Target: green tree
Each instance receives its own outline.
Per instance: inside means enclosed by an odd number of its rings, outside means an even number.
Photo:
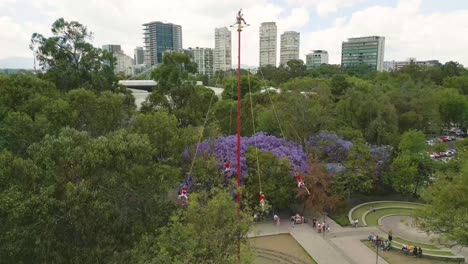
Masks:
[[[444,80],[444,87],[450,88],[454,88],[458,90],[460,94],[468,95],[468,75],[463,75],[465,76],[459,76],[449,77],[445,79]]]
[[[344,94],[350,85],[347,81],[346,79],[346,75],[339,74],[341,75],[334,75],[331,79],[331,88],[333,95],[337,98],[338,98]]]
[[[72,110],[72,123],[74,128],[81,130],[87,131],[96,136],[103,135],[117,129],[122,126],[123,123],[130,118],[132,112],[136,106],[127,104],[127,95],[107,91],[97,94],[92,91],[81,89],[77,89],[67,93],[67,100]]]
[[[241,98],[244,98],[245,95],[249,93],[249,88],[251,93],[255,93],[261,90],[261,80],[257,77],[253,75],[242,75],[240,82]],[[222,95],[222,99],[230,99],[237,100],[237,78],[230,78],[225,80],[223,85],[224,89]]]
[[[278,85],[283,83],[287,81],[290,77],[287,68],[282,64],[278,67],[274,67],[276,66],[268,65],[263,67],[259,67],[257,75],[260,79],[269,81],[273,83],[274,85]]]
[[[335,176],[333,181],[331,187],[335,194],[342,196],[347,196],[349,201],[351,194],[360,193],[369,193],[373,188],[376,181],[374,174],[374,162],[370,154],[370,148],[365,145],[363,141],[358,140],[354,142],[347,157],[343,163],[346,168],[346,171]]]
[[[132,131],[141,135],[147,136],[153,149],[155,160],[162,161],[167,161],[167,160],[175,157],[176,153],[174,152],[180,150],[174,147],[178,139],[179,129],[177,126],[177,120],[175,116],[164,112],[156,112],[158,113],[140,114],[134,117],[132,124]]]
[[[466,220],[468,216],[468,167],[465,161],[462,172],[450,175],[439,175],[436,180],[421,196],[430,204],[422,211],[420,225],[424,230],[444,235],[448,241],[452,241],[463,246],[468,244],[468,228]]]
[[[289,74],[289,78],[294,78],[301,77],[305,76],[306,72],[306,66],[302,60],[291,60],[287,62],[287,69]]]
[[[246,156],[249,170],[246,179],[246,189],[244,193],[249,202],[250,207],[260,211],[259,198],[260,187],[265,196],[265,198],[269,205],[276,210],[288,209],[294,199],[294,190],[295,183],[291,175],[289,162],[285,159],[280,160],[270,152],[262,152],[252,147],[248,149]],[[258,168],[257,165],[257,158],[258,160]]]
[[[149,141],[144,137],[124,131],[115,132],[107,136],[94,139],[85,133],[70,129],[65,129],[57,137],[47,136],[40,142],[30,147],[29,152],[33,164],[7,156],[0,158],[0,162],[5,161],[0,170],[2,189],[0,197],[0,220],[9,231],[0,234],[2,260],[9,260],[13,263],[25,262],[54,263],[70,262],[75,263],[117,262],[128,263],[128,252],[142,235],[166,224],[169,216],[174,208],[167,196],[167,191],[175,186],[181,178],[178,169],[152,162],[152,153]]]
[[[247,245],[247,233],[252,219],[243,212],[238,219],[236,207],[231,195],[224,191],[216,190],[211,198],[205,192],[192,194],[186,210],[180,210],[172,216],[169,225],[161,229],[160,235],[156,238],[149,235],[141,242],[133,253],[133,263],[234,263],[238,263],[238,246],[241,245],[241,263],[252,263],[251,253]]]
[[[183,85],[180,87],[172,89],[170,94],[172,100],[171,111],[177,118],[180,125],[184,127],[189,125],[198,126],[203,125],[209,110],[217,102],[218,98],[212,90],[202,86],[197,86]]]
[[[460,126],[464,126],[467,122],[468,112],[468,101],[466,97],[454,89],[442,89],[436,93],[437,99],[439,111],[443,124],[447,127],[451,127],[451,124],[455,124]]]
[[[79,88],[85,88],[97,90],[107,90],[116,88],[116,78],[113,69],[114,60],[111,54],[95,48],[89,43],[92,39],[93,34],[83,25],[75,21],[68,22],[61,18],[53,23],[51,29],[53,36],[48,38],[38,33],[32,35],[30,47],[43,69],[48,71],[45,74],[45,78],[52,81],[61,90],[69,90]]]
[[[404,133],[400,142],[398,156],[392,161],[391,170],[385,179],[386,182],[392,186],[394,190],[403,193],[411,193],[415,196],[419,194],[419,190],[428,184],[432,175],[433,166],[432,161],[429,156],[425,151],[427,147],[425,143],[425,138],[423,133],[419,131],[411,130]]]
[[[183,53],[172,52],[170,53],[165,53],[163,57],[163,64],[157,68],[152,72],[151,76],[157,83],[158,90],[164,93],[168,92],[172,89],[178,87],[185,82],[189,81],[189,75],[197,73],[197,66],[195,62],[191,62],[190,58],[187,54]]]
[[[424,152],[427,148],[427,146],[425,142],[425,135],[420,131],[415,130],[411,130],[406,132],[402,135],[402,137],[398,146],[398,148],[401,152],[408,151],[411,153],[420,153]]]

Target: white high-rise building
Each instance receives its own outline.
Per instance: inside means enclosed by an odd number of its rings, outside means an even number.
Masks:
[[[260,55],[259,62],[259,66],[262,67],[268,65],[276,66],[277,36],[277,27],[275,22],[265,22],[261,24],[259,32],[260,41],[259,46],[259,51]]]
[[[231,54],[231,32],[225,27],[221,28],[215,28],[215,37],[214,60],[214,72],[221,70],[224,71],[230,70],[232,68],[231,63],[232,65]]]
[[[194,49],[190,49],[189,47],[189,51],[193,60],[197,65],[198,72],[199,74],[208,75],[209,77],[213,76],[214,71],[213,70],[213,49],[211,48],[201,48],[197,47]]]
[[[293,60],[298,60],[299,58],[300,37],[300,33],[299,32],[291,31],[286,31],[281,35],[280,52],[280,64],[286,65],[288,61]]]

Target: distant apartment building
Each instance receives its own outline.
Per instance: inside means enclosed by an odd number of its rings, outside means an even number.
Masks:
[[[133,75],[133,70],[132,66],[134,62],[134,60],[129,56],[125,55],[123,50],[121,49],[121,45],[110,44],[108,45],[104,45],[103,44],[102,49],[107,51],[111,53],[115,59],[114,71],[116,74],[121,73],[125,74],[126,75]],[[105,62],[109,64],[111,63],[109,62]]]
[[[323,50],[314,50],[313,52],[306,55],[306,63],[307,69],[312,69],[320,67],[320,65],[329,63],[329,59],[328,52]]]
[[[231,50],[231,32],[225,27],[220,28],[215,28],[215,37],[214,60],[214,66],[213,71],[215,72],[220,70],[225,71],[232,69]]]
[[[287,31],[282,34],[281,33],[280,48],[280,64],[286,65],[288,61],[294,60],[298,60],[299,58],[300,38],[300,34],[299,32],[291,31]]]
[[[438,66],[442,64],[437,60],[431,60],[419,61],[415,59],[417,58],[409,58],[405,61],[388,61],[384,62],[384,70],[389,71],[397,71],[404,67],[405,66],[412,65],[416,65],[424,67],[429,67]]]
[[[134,50],[134,61],[135,65],[145,64],[144,63],[144,49],[141,47],[136,47]]]
[[[117,74],[123,74],[127,76],[132,76],[134,73],[133,64],[134,66],[134,59],[127,55],[122,52],[121,52],[112,53],[116,60],[114,71]]]
[[[259,35],[259,66],[262,67],[269,65],[276,66],[277,50],[277,27],[275,22],[265,22],[260,25]]]
[[[165,23],[157,21],[143,24],[144,28],[143,30],[144,38],[145,49],[144,56],[144,63],[150,66],[159,65],[163,62],[163,53],[166,51],[177,51],[182,49],[182,26],[170,23]]]
[[[367,64],[370,68],[379,71],[383,71],[384,61],[385,37],[377,36],[368,36],[370,37],[349,38],[348,41],[342,43],[342,49],[341,64],[343,69],[349,68],[356,67],[363,64]]]
[[[213,55],[213,49],[211,48],[201,48],[197,47],[193,49],[188,48],[191,54],[192,61],[196,63],[197,65],[198,73],[200,74],[207,75],[212,78],[214,72],[213,69],[213,64],[214,60]]]
[[[120,52],[122,52],[121,45],[109,44],[108,45],[104,45],[102,46],[102,50],[105,50],[111,53]]]

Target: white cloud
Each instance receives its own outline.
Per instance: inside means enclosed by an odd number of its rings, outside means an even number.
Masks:
[[[464,33],[468,27],[468,10],[463,10],[425,15],[420,13],[421,0],[401,0],[397,7],[388,7],[374,6],[354,13],[346,24],[336,22],[331,28],[309,33],[304,39],[303,45],[310,49],[324,49],[329,51],[331,63],[340,63],[341,43],[350,37],[377,35],[386,37],[385,60],[403,60],[409,57],[415,57],[420,60],[427,59],[438,59],[442,61],[455,60],[468,66],[468,55],[465,50],[468,45],[468,36]]]
[[[31,56],[31,54],[28,47],[31,35],[28,32],[28,27],[16,23],[11,17],[7,16],[0,16],[0,41],[1,45],[0,50],[0,58],[12,56]],[[18,45],[20,43],[23,45]]]
[[[310,7],[315,8],[316,12],[319,16],[324,17],[328,15],[336,12],[340,9],[355,6],[362,3],[368,2],[370,0],[288,0],[289,5],[304,7]]]

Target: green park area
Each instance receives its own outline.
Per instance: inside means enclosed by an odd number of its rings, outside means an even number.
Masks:
[[[380,231],[379,219],[389,215],[419,215],[418,230],[436,234],[446,241],[467,246],[466,218],[468,210],[468,142],[463,138],[468,126],[468,69],[453,60],[431,67],[408,65],[393,72],[381,72],[364,64],[346,68],[338,65],[324,64],[309,69],[302,60],[291,60],[277,67],[272,65],[251,69],[216,71],[204,74],[194,59],[194,50],[163,52],[153,55],[161,60],[127,83],[140,83],[140,78],[155,84],[141,104],[136,105],[135,89],[118,83],[130,77],[116,66],[122,54],[93,46],[94,35],[89,28],[79,22],[60,18],[53,23],[50,32],[27,32],[31,37],[24,48],[29,47],[37,65],[36,71],[0,75],[0,263],[137,263],[275,263],[313,263],[336,256],[339,264],[349,262],[356,248],[372,255],[361,242],[352,240],[369,230]],[[330,232],[320,233],[310,224],[313,216],[324,222],[327,216],[339,215],[340,222],[348,225],[353,218],[364,219],[368,227],[333,226]],[[273,237],[251,238],[250,231],[263,224],[272,234],[285,233],[292,234]],[[398,201],[363,204],[377,196],[389,201],[393,197],[417,201],[421,204],[411,204]],[[457,136],[456,140],[443,139],[433,147],[427,141],[446,134]],[[438,245],[422,245],[430,253],[449,256],[448,250],[437,251]],[[438,160],[432,151],[442,152],[452,148],[450,159]],[[413,243],[400,235],[395,237],[395,243]],[[273,214],[281,215],[281,224],[273,225]],[[297,214],[300,224],[288,223],[291,216]],[[349,240],[352,247],[338,246],[344,240]],[[348,215],[349,208],[362,204]],[[237,125],[237,106],[241,122]],[[388,258],[399,252],[390,250]]]

